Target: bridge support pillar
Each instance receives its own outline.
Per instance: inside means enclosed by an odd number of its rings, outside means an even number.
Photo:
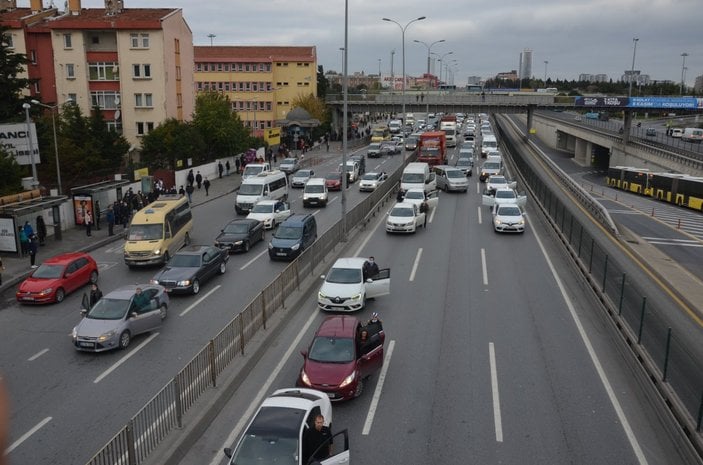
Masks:
[[[530,139],[531,134],[535,131],[534,124],[534,106],[528,106],[527,109],[527,119],[525,139]]]
[[[629,142],[633,118],[633,112],[630,110],[624,110],[623,129],[622,135],[623,143],[626,144]]]
[[[574,155],[574,162],[581,166],[591,166],[592,148],[592,143],[589,141],[580,138],[576,138],[575,142]]]

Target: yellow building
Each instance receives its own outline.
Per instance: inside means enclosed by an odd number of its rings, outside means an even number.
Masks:
[[[232,110],[237,112],[246,126],[250,127],[255,135],[264,136],[264,130],[275,127],[277,120],[283,120],[292,108],[292,103],[298,96],[317,95],[317,67],[316,48],[312,46],[194,46],[194,77],[196,92],[216,91],[227,95],[231,101]]]

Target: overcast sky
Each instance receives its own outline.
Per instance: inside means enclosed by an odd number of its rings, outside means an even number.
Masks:
[[[426,16],[425,20],[412,23],[405,32],[406,72],[410,75],[421,75],[427,68],[427,47],[412,40],[430,43],[443,39],[447,42],[434,45],[431,50],[439,54],[454,52],[444,58],[445,63],[455,59],[454,84],[464,85],[468,76],[492,77],[497,73],[518,69],[519,53],[526,48],[533,51],[532,76],[543,79],[547,60],[547,76],[553,79],[577,79],[580,73],[606,74],[609,79],[618,80],[632,65],[634,38],[638,38],[634,68],[656,80],[681,81],[683,61],[682,53],[686,52],[686,84],[692,87],[695,77],[703,74],[703,0],[500,0],[495,2],[472,0],[434,1],[428,0],[349,0],[349,72],[379,73],[379,63],[383,74],[390,74],[391,54],[394,49],[394,74],[401,74],[401,28],[397,25],[380,19],[386,17],[404,25],[415,18]],[[342,53],[339,49],[344,46],[344,0],[124,0],[125,7],[171,7],[182,8],[196,45],[210,45],[209,34],[214,34],[213,43],[219,45],[315,45],[319,63],[326,70],[341,71]],[[83,7],[103,7],[103,0],[82,0]]]

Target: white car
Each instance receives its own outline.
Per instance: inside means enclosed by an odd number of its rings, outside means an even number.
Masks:
[[[278,200],[263,200],[256,203],[252,208],[246,218],[260,220],[264,225],[264,229],[273,229],[287,218],[292,215],[290,205],[286,202]]]
[[[327,394],[317,390],[302,388],[277,389],[272,395],[265,399],[249,423],[234,449],[225,448],[224,452],[230,465],[245,464],[277,464],[306,465],[311,462],[309,455],[315,451],[306,451],[304,438],[309,428],[313,428],[315,417],[319,414],[323,415],[325,426],[330,427],[332,423],[332,406]],[[332,433],[333,455],[321,462],[325,465],[349,465],[350,455],[347,429],[336,433]]]
[[[482,204],[485,206],[491,206],[509,204],[518,205],[516,206],[524,207],[526,200],[526,196],[517,194],[516,190],[505,187],[496,190],[494,196],[486,195],[482,195]]]
[[[323,275],[324,282],[318,293],[318,309],[326,311],[342,311],[349,312],[364,309],[366,299],[388,295],[390,291],[390,269],[381,269],[378,274],[365,280],[363,276],[363,266],[367,259],[359,257],[338,258],[327,275]]]
[[[520,206],[513,204],[504,204],[500,205],[495,205],[492,212],[493,218],[493,226],[495,232],[510,232],[523,233],[525,230],[525,226],[526,222],[524,213]]]
[[[411,188],[406,191],[403,198],[403,202],[415,204],[419,209],[419,207],[423,200],[427,201],[429,209],[435,208],[438,206],[439,196],[439,191],[435,190],[427,193],[421,188]]]
[[[514,181],[510,182],[504,175],[493,175],[489,176],[486,182],[486,195],[494,195],[496,190],[502,188],[508,188],[515,189],[517,183]]]
[[[300,188],[304,187],[308,180],[314,176],[314,171],[309,169],[300,169],[292,174],[290,183],[291,187]]]
[[[370,172],[361,176],[359,183],[359,191],[369,192],[373,191],[381,185],[381,184],[387,177],[386,173],[382,172]]]
[[[426,214],[420,211],[418,205],[410,202],[403,201],[395,204],[389,212],[386,221],[386,233],[415,233],[418,227],[424,226]]]

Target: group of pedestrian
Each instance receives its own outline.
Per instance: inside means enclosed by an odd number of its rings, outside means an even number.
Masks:
[[[40,215],[37,219],[37,233],[34,229],[29,221],[25,221],[24,225],[18,228],[18,235],[20,242],[21,255],[24,256],[29,255],[31,268],[37,268],[36,262],[36,258],[40,244],[43,245],[46,237],[46,227],[43,219]]]

